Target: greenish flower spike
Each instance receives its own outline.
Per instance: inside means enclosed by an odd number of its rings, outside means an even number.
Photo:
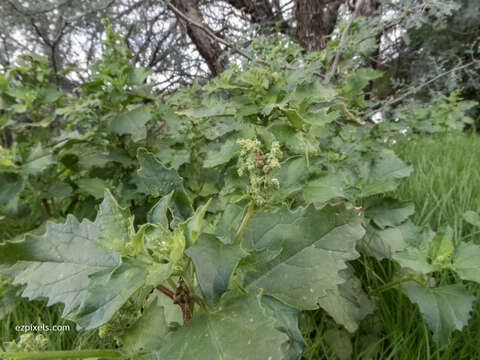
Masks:
[[[279,188],[280,184],[278,179],[269,177],[269,172],[280,168],[280,160],[283,155],[278,141],[272,141],[270,150],[264,149],[261,142],[257,139],[240,139],[236,141],[241,147],[239,154],[238,169],[237,171],[240,176],[248,175],[250,184],[248,190],[249,194],[257,206],[263,206],[267,201],[269,192]]]

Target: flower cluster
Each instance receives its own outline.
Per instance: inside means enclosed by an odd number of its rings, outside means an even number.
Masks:
[[[270,190],[278,189],[280,184],[278,179],[269,177],[269,173],[273,170],[280,168],[279,160],[283,157],[279,142],[273,141],[269,150],[264,149],[261,142],[257,139],[240,139],[236,141],[241,147],[239,155],[238,170],[239,176],[248,175],[250,184],[248,191],[250,195],[257,205],[261,206],[265,204],[267,200],[267,195]]]

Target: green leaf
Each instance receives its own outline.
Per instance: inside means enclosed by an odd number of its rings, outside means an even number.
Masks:
[[[267,296],[262,296],[262,302],[271,313],[271,316],[277,318],[278,320],[276,328],[289,336],[288,342],[282,344],[282,348],[285,360],[298,360],[301,355],[306,344],[298,325],[299,321],[299,317],[301,312],[297,309],[284,304],[274,298]]]
[[[275,124],[269,127],[268,129],[275,137],[280,143],[285,145],[294,154],[304,154],[307,147],[301,133],[297,132],[294,128],[286,124],[278,123],[280,124]]]
[[[124,112],[112,119],[108,125],[108,131],[119,134],[128,134],[132,136],[132,140],[136,142],[145,139],[147,134],[145,125],[151,118],[150,107],[147,105],[141,105],[129,111]]]
[[[476,281],[474,282],[480,283],[480,246],[471,242],[468,243],[462,242],[455,251],[452,258],[453,268],[457,273],[463,280]]]
[[[168,323],[165,316],[165,308],[160,303],[160,297],[156,297],[145,308],[141,317],[134,325],[127,329],[125,331],[120,337],[122,345],[122,349],[128,353],[132,354],[137,354],[143,352],[149,352],[157,350],[161,347],[162,343],[159,339],[163,339],[171,330],[168,326]],[[179,309],[178,305],[174,305],[175,307]]]
[[[450,262],[450,258],[455,248],[454,243],[454,236],[452,228],[449,225],[444,232],[438,232],[432,241],[429,247],[429,253],[428,255],[433,265],[437,265],[442,266],[442,265],[449,266]]]
[[[415,271],[420,273],[427,274],[435,271],[437,269],[428,262],[428,250],[424,248],[407,248],[392,255],[392,258],[399,263],[402,267],[411,269]]]
[[[104,168],[108,162],[113,161],[113,159],[110,154],[104,151],[101,151],[93,147],[82,144],[78,144],[77,146],[73,146],[69,151],[62,151],[61,153],[62,157],[68,154],[71,154],[79,157],[78,163],[84,168],[87,169],[94,167]],[[81,154],[81,156],[77,155]]]
[[[102,179],[96,178],[82,178],[75,181],[76,185],[83,191],[88,194],[93,196],[97,199],[103,198],[105,190],[111,185],[108,182]]]
[[[56,86],[52,84],[40,89],[39,94],[39,98],[42,102],[46,104],[55,102],[56,101],[65,94],[59,91],[58,92],[57,86]]]
[[[480,214],[477,213],[472,211],[468,211],[463,214],[463,218],[469,223],[477,227],[480,227]]]
[[[306,203],[323,203],[336,198],[345,198],[346,196],[344,189],[345,180],[343,176],[339,174],[330,174],[323,177],[310,181],[303,189],[303,197]]]
[[[413,203],[404,204],[392,199],[387,198],[382,200],[379,205],[372,207],[368,208],[365,213],[366,217],[371,218],[376,225],[380,228],[383,229],[387,227],[394,227],[399,225],[405,221],[409,217],[414,214],[415,211]]]
[[[288,120],[294,128],[301,130],[303,129],[304,124],[304,120],[300,115],[297,110],[293,109],[288,109],[280,108],[280,109],[286,116]]]
[[[184,190],[179,190],[175,191],[173,196],[172,201],[169,206],[173,214],[173,218],[172,225],[178,224],[193,216],[194,212],[192,205],[192,202]]]
[[[227,291],[231,277],[241,259],[245,257],[248,253],[243,250],[237,245],[225,245],[213,235],[207,234],[202,234],[194,246],[186,250],[185,253],[193,262],[195,266],[195,272],[204,297],[207,303],[211,306],[215,306],[223,293]]]
[[[137,86],[142,85],[148,76],[153,72],[152,70],[148,68],[139,67],[137,68],[133,68],[131,72],[128,73],[127,81],[129,85]]]
[[[212,182],[205,182],[202,187],[198,195],[205,197],[219,193],[219,190],[216,183]]]
[[[222,297],[216,312],[205,312],[200,309],[195,313],[195,317],[175,332],[171,332],[162,338],[162,347],[154,353],[141,357],[141,360],[222,360],[226,359],[233,360],[281,360],[283,356],[281,346],[288,341],[288,336],[275,328],[276,320],[267,314],[258,297],[253,295],[228,293]]]
[[[214,149],[208,152],[205,160],[203,164],[203,168],[212,168],[226,163],[230,161],[235,155],[237,151],[238,147],[234,140],[228,140],[219,147],[221,148]]]
[[[231,203],[226,206],[221,215],[214,233],[217,237],[221,241],[225,244],[231,244],[242,221],[247,208]]]
[[[338,111],[327,112],[324,108],[316,111],[310,112],[305,115],[305,121],[311,125],[309,132],[313,135],[318,136],[322,136],[322,134],[325,130],[327,124],[331,123],[335,120],[339,119],[342,114]]]
[[[405,240],[405,247],[402,249],[395,249],[391,257],[402,266],[424,274],[430,273],[439,269],[435,264],[431,264],[429,253],[430,246],[435,236],[433,232],[426,230],[422,231],[418,231],[415,237],[417,242],[407,241],[407,237],[403,236]]]
[[[451,256],[454,250],[453,235],[452,229],[448,227],[445,232],[439,232],[435,234],[430,231],[426,230],[417,234],[415,242],[408,242],[404,249],[400,249],[393,253],[392,258],[398,262],[403,266],[424,274],[451,268]]]
[[[21,295],[31,299],[48,298],[48,305],[52,305],[60,302],[65,304],[62,316],[72,319],[72,315],[77,311],[87,294],[89,275],[118,266],[120,262],[118,255],[102,247],[99,243],[99,228],[87,219],[79,223],[73,216],[69,215],[64,224],[47,223],[45,234],[39,236],[27,234],[22,241],[8,242],[0,245],[0,265],[10,265],[8,272],[14,277],[14,284],[28,284]]]
[[[469,294],[462,284],[446,285],[434,288],[427,288],[413,282],[410,283],[405,283],[402,288],[404,293],[407,295],[411,302],[418,305],[423,316],[433,333],[433,337],[435,341],[441,344],[446,344],[449,340],[451,333],[455,330],[462,330],[468,323],[475,299],[475,297]]]
[[[375,160],[370,164],[360,168],[360,177],[362,180],[359,185],[362,197],[367,197],[373,195],[395,190],[397,186],[397,179],[408,177],[413,170],[413,167],[407,165],[399,158],[395,155],[393,151],[387,149],[383,149]]]
[[[385,178],[397,179],[401,178],[408,177],[413,170],[413,166],[408,166],[404,161],[397,157],[393,151],[387,149],[383,149],[379,155],[379,158],[375,161],[373,166],[371,170],[371,177],[380,179]]]
[[[49,166],[55,163],[55,160],[52,154],[51,149],[44,148],[38,143],[37,146],[35,146],[25,162],[22,167],[23,173],[30,175],[35,175],[39,174],[45,170]]]
[[[212,199],[209,199],[206,204],[196,210],[194,214],[183,223],[181,224],[184,228],[185,237],[187,242],[187,248],[195,244],[201,232],[203,224],[203,220],[210,204]]]
[[[345,86],[343,88],[343,96],[352,103],[360,107],[365,106],[364,95],[363,90],[368,83],[372,80],[376,79],[382,76],[382,72],[369,68],[361,68],[356,71],[350,73],[347,77]]]
[[[100,233],[98,239],[99,244],[105,248],[110,249],[121,255],[124,255],[128,253],[127,246],[130,240],[130,236],[134,229],[131,229],[130,212],[128,208],[121,208],[109,190],[105,188],[104,197],[98,212],[95,221]]]
[[[379,260],[392,258],[392,254],[399,252],[407,248],[408,240],[414,238],[421,238],[420,228],[416,226],[409,220],[396,227],[381,229],[380,230],[371,225],[367,226],[367,234],[362,245],[364,245],[365,249],[370,256],[373,256]],[[428,247],[424,246],[425,250]]]
[[[175,271],[175,265],[173,262],[163,263],[159,263],[155,262],[148,266],[148,274],[145,283],[147,285],[155,287],[163,283],[169,279],[173,275]]]
[[[309,104],[329,102],[333,100],[337,96],[337,92],[335,90],[330,84],[326,84],[319,80],[315,80],[311,73],[311,79],[306,79],[306,83],[301,84],[294,86],[294,89],[283,102],[287,102],[291,104],[300,105],[305,103]]]
[[[2,213],[7,214],[15,214],[17,211],[19,203],[19,195],[22,191],[25,184],[22,177],[17,174],[11,173],[0,173],[0,204],[2,208]]]
[[[310,310],[318,308],[318,298],[327,295],[327,290],[335,290],[337,286],[346,280],[338,273],[347,267],[346,261],[353,260],[359,256],[355,249],[356,244],[363,236],[365,231],[351,213],[339,207],[325,207],[321,210],[317,210],[311,206],[291,212],[284,206],[276,211],[261,211],[253,215],[245,229],[243,237],[243,245],[245,249],[259,251],[266,248],[272,251],[281,250],[279,256],[264,265],[257,272],[248,272],[245,277],[245,287],[250,290],[259,289],[291,306],[304,310]]]
[[[296,157],[291,157],[282,162],[280,168],[271,172],[269,177],[278,179],[281,187],[273,193],[271,197],[271,201],[282,201],[293,194],[302,189],[306,181],[308,173],[307,163],[304,156],[294,156]]]
[[[182,112],[179,114],[185,115],[191,118],[195,119],[199,119],[209,117],[221,116],[234,115],[236,110],[228,103],[217,102],[214,106],[195,108],[189,109]]]
[[[360,321],[364,319],[368,315],[374,312],[376,307],[374,302],[369,299],[362,289],[362,282],[355,276],[351,267],[342,272],[345,282],[341,284],[335,289],[331,290],[327,290],[327,295],[319,299],[319,305],[334,319],[336,323],[343,325],[350,333],[354,333],[358,329]]]
[[[73,318],[79,325],[87,330],[99,327],[109,321],[112,317],[132,295],[144,285],[147,272],[141,263],[131,261],[126,261],[114,268],[106,269],[90,275],[90,281],[88,285],[88,290],[79,310],[75,313]]]
[[[182,183],[182,179],[175,170],[166,168],[158,158],[153,154],[149,152],[144,148],[140,148],[137,154],[137,158],[140,164],[140,168],[138,171],[139,176],[144,182],[150,194],[154,196],[162,196],[167,194],[174,190],[180,189],[183,187]]]
[[[169,227],[169,222],[167,214],[168,212],[170,202],[173,196],[173,191],[169,194],[164,196],[151,208],[147,214],[147,219],[148,223],[159,224],[163,226],[163,228],[168,229]]]
[[[214,140],[220,137],[233,131],[241,129],[241,124],[236,117],[232,116],[224,116],[222,117],[217,117],[212,119],[208,121],[202,126],[203,134],[207,140]]]

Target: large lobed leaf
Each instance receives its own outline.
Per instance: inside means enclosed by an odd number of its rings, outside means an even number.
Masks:
[[[454,252],[452,260],[453,264],[453,268],[462,279],[465,280],[476,281],[474,282],[480,283],[480,246],[470,242],[471,243],[461,243],[458,248]]]
[[[22,295],[31,299],[42,298],[48,298],[48,306],[60,302],[65,304],[63,313],[64,317],[72,318],[74,313],[78,310],[87,293],[89,275],[107,269],[112,269],[120,264],[120,257],[113,252],[101,246],[99,242],[100,234],[98,226],[86,219],[80,223],[72,216],[68,216],[64,224],[47,223],[45,234],[39,236],[27,234],[23,241],[0,243],[0,265],[12,265],[8,271],[14,278],[14,284],[27,284]]]
[[[259,251],[267,248],[271,251],[278,251],[279,255],[267,263],[260,266],[257,271],[248,271],[245,277],[245,286],[250,290],[262,289],[266,294],[274,297],[291,306],[304,310],[318,309],[318,300],[337,290],[337,286],[346,281],[339,272],[347,268],[346,262],[354,259],[360,256],[355,249],[357,241],[363,237],[365,231],[351,212],[339,207],[332,207],[328,206],[320,210],[311,207],[301,208],[293,212],[284,207],[274,211],[261,211],[253,215],[244,231],[243,244],[245,249]]]
[[[131,260],[127,261],[112,269],[108,269],[92,274],[88,288],[87,294],[84,299],[79,310],[75,315],[75,319],[78,324],[86,329],[91,329],[99,327],[109,321],[112,317],[132,295],[144,285],[147,273],[143,266]]]
[[[158,332],[163,335],[159,342],[159,350],[140,358],[143,360],[256,360],[280,360],[285,358],[281,346],[289,341],[288,334],[276,329],[277,320],[268,313],[257,296],[231,292],[223,296],[216,311],[206,312],[199,310],[195,317],[178,330],[170,332],[165,336],[162,331]],[[164,317],[161,312],[157,312],[158,321],[166,326]]]
[[[195,270],[198,281],[206,302],[211,306],[215,306],[220,297],[229,287],[230,279],[240,260],[248,254],[237,245],[228,245],[224,244],[213,235],[203,233],[195,244],[184,252],[190,257],[195,265]]]
[[[434,288],[427,288],[413,282],[410,282],[403,285],[403,291],[413,303],[417,303],[426,322],[433,332],[435,341],[444,344],[448,342],[451,333],[455,330],[460,330],[467,325],[475,298],[469,294],[462,284],[446,285]]]
[[[182,188],[182,179],[174,169],[169,169],[160,161],[158,157],[142,148],[140,148],[137,155],[138,160],[140,164],[140,168],[138,171],[139,176],[145,184],[150,194],[154,196],[162,196],[167,194],[174,190]]]
[[[140,105],[129,111],[124,112],[117,116],[112,119],[108,125],[108,131],[119,134],[130,134],[135,142],[146,138],[147,134],[145,125],[151,118],[150,106],[145,105]]]
[[[119,255],[138,251],[138,244],[130,244],[131,235],[129,212],[121,208],[107,189],[94,224],[86,219],[80,223],[72,216],[68,216],[65,224],[46,223],[46,232],[42,235],[27,234],[22,241],[8,242],[0,246],[0,265],[7,266],[5,271],[14,277],[14,284],[27,284],[22,295],[31,299],[48,298],[48,305],[62,302],[65,306],[63,316],[75,321],[82,327],[89,329],[97,327],[107,322],[135,292],[145,284],[147,272],[143,264],[130,258],[121,259]]]
[[[343,325],[349,332],[353,333],[358,329],[360,321],[370,314],[373,313],[376,307],[374,302],[368,298],[367,294],[362,289],[361,281],[355,276],[351,267],[341,273],[345,277],[345,282],[341,284],[334,290],[327,290],[328,295],[319,299],[319,305],[339,324]]]

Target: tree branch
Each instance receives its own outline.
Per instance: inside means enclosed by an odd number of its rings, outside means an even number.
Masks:
[[[188,17],[184,14],[171,3],[170,2],[167,6],[179,17],[188,23],[202,30],[211,38],[215,41],[224,45],[231,50],[236,53],[246,58],[251,61],[257,62],[264,65],[270,65],[267,61],[260,59],[256,59],[251,56],[243,51],[232,44],[219,37],[209,28],[203,25]]]
[[[353,23],[353,22],[357,16],[360,9],[363,4],[364,0],[358,0],[356,4],[354,12],[349,20],[349,21],[341,36],[339,44],[337,48],[336,56],[335,56],[330,72],[328,73],[326,79],[328,83],[334,75],[340,59],[341,51],[345,41],[348,31]]]
[[[480,63],[480,61],[478,60],[474,60],[464,65],[463,65],[455,67],[438,75],[421,85],[411,90],[400,96],[396,99],[394,99],[386,103],[384,106],[390,106],[398,103],[404,99],[408,96],[429,85],[434,82],[440,78],[449,74],[455,72],[462,70],[476,63]]]

